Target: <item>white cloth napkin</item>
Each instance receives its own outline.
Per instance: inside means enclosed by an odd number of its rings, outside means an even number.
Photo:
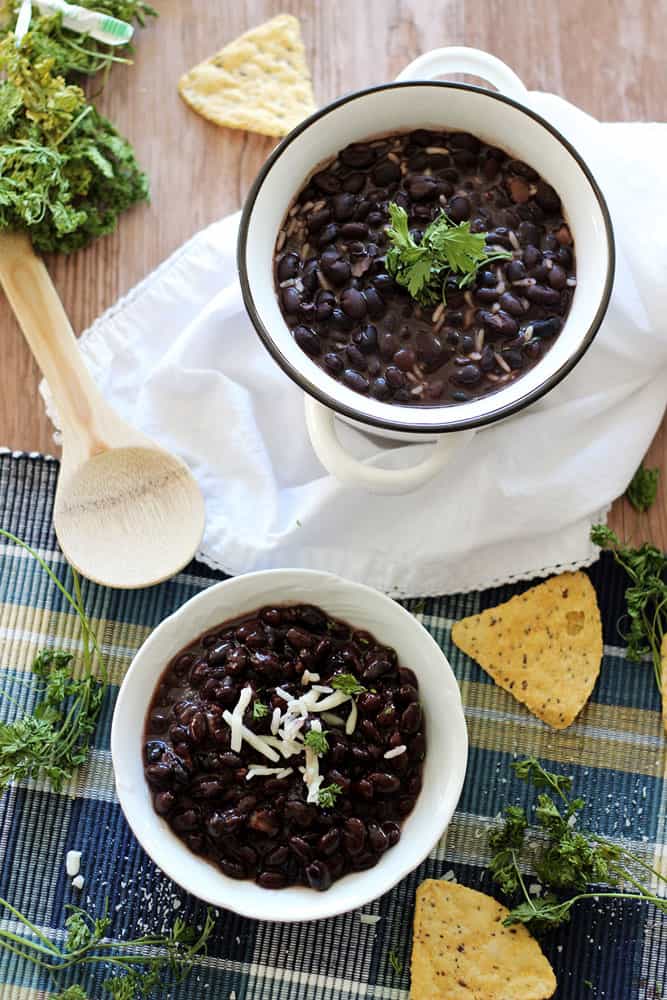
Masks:
[[[198,479],[206,499],[207,523],[199,557],[211,565],[233,574],[264,568],[291,566],[331,570],[398,596],[417,596],[470,590],[590,563],[598,554],[588,540],[590,524],[604,517],[611,501],[623,492],[659,424],[667,402],[667,208],[663,174],[667,153],[667,124],[601,124],[554,95],[531,94],[532,106],[558,127],[588,160],[608,199],[617,238],[617,277],[608,316],[590,351],[565,381],[538,403],[504,423],[483,430],[433,482],[406,496],[379,496],[345,488],[324,472],[313,452],[305,430],[302,393],[270,358],[245,315],[236,276],[235,250],[238,215],[227,217],[198,234],[99,320],[81,337],[81,350],[104,394],[125,418],[183,457]],[[359,454],[376,455],[388,446],[345,427],[341,437]],[[395,448],[388,462],[413,464],[419,444]]]

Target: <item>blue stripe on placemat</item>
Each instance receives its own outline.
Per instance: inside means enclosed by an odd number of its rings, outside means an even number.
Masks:
[[[623,613],[624,576],[607,555],[589,570],[602,610],[607,651],[591,707],[563,737],[547,729],[497,688],[477,665],[451,646],[450,622],[522,592],[528,583],[488,591],[409,603],[449,656],[458,678],[476,701],[467,708],[472,741],[467,780],[457,814],[445,840],[421,866],[392,891],[363,909],[382,917],[375,926],[360,924],[358,912],[311,924],[269,925],[222,912],[206,959],[180,988],[165,987],[164,1000],[273,1000],[345,1000],[357,997],[408,1000],[409,958],[415,888],[424,877],[440,877],[451,870],[459,882],[493,892],[485,866],[488,859],[486,832],[499,810],[509,802],[526,802],[526,787],[510,773],[513,733],[558,772],[571,774],[587,803],[586,820],[601,832],[618,837],[633,836],[633,846],[649,858],[665,834],[665,784],[663,751],[657,715],[660,706],[649,663],[627,663],[616,626]],[[109,787],[102,792],[101,776],[110,777],[108,746],[115,687],[107,698],[94,742],[95,757],[81,780],[78,799],[52,793],[43,782],[11,789],[0,800],[0,891],[53,935],[62,928],[62,904],[78,900],[64,871],[64,855],[71,846],[83,849],[84,903],[100,912],[108,896],[115,934],[127,936],[170,923],[177,914],[200,921],[205,908],[162,875],[135,842]],[[642,906],[598,902],[579,906],[570,925],[550,936],[544,946],[559,979],[558,1000],[657,1000],[661,983],[667,996],[667,919]],[[18,634],[22,627],[36,629],[39,644],[79,641],[75,618],[42,571],[31,561],[0,542],[0,666],[0,685],[23,709],[35,699],[28,661],[17,663],[18,650],[31,651]],[[222,577],[195,562],[174,580],[143,592],[109,591],[86,582],[83,589],[89,616],[105,622],[104,637],[116,670],[126,666],[142,635],[202,588]],[[50,520],[58,463],[37,458],[0,455],[0,523],[45,553],[60,579],[71,582],[68,569],[58,554]],[[0,997],[24,1000],[55,984],[22,963],[0,952]],[[103,1000],[102,971],[85,981],[92,999]],[[0,699],[0,718],[12,718],[19,708],[6,698]],[[389,950],[395,951],[405,966],[399,975],[388,962]],[[595,707],[608,728],[591,723]],[[633,712],[633,726],[624,725],[624,713]],[[74,973],[59,986],[82,979]],[[570,748],[564,757],[562,738]]]

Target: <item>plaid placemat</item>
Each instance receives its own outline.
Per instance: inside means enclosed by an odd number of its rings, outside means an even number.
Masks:
[[[461,686],[471,743],[468,773],[460,804],[449,830],[429,859],[392,891],[363,909],[382,918],[374,926],[360,922],[358,912],[310,924],[270,925],[221,912],[207,956],[183,985],[163,988],[164,1000],[335,1000],[362,998],[407,1000],[414,892],[421,879],[453,873],[460,882],[490,892],[486,835],[490,823],[508,801],[526,801],[526,787],[514,778],[508,765],[516,755],[532,754],[575,777],[575,789],[587,799],[587,824],[613,838],[627,838],[636,852],[658,864],[666,843],[667,785],[658,698],[649,664],[627,663],[615,626],[623,610],[624,576],[606,556],[589,571],[600,601],[605,629],[605,658],[595,695],[579,720],[564,733],[554,733],[531,716],[450,643],[451,621],[509,598],[527,585],[430,600],[416,612],[448,656]],[[134,653],[153,627],[190,597],[220,577],[196,562],[173,580],[146,591],[122,592],[85,584],[84,602],[106,654],[115,686],[106,701],[91,760],[73,787],[56,796],[46,784],[29,782],[12,788],[0,800],[0,895],[17,906],[49,935],[57,936],[63,925],[63,903],[80,901],[64,870],[67,849],[83,850],[84,904],[100,912],[108,895],[114,936],[125,937],[170,924],[177,913],[200,921],[205,908],[162,875],[134,841],[115,798],[109,746],[109,732],[115,692]],[[572,922],[549,937],[544,948],[557,973],[559,1000],[654,1000],[667,995],[667,916],[640,904],[601,901],[577,906]],[[49,645],[79,649],[78,621],[41,569],[21,551],[2,542],[0,556],[0,719],[10,719],[33,702],[30,664],[39,649]],[[50,520],[58,463],[36,456],[0,454],[0,524],[38,548],[65,583],[70,575],[55,542]],[[74,981],[81,982],[95,1000],[104,1000],[99,978],[64,977],[57,983],[18,959],[0,951],[0,996],[5,1000],[41,1000]],[[404,969],[398,974],[387,959],[393,949]]]

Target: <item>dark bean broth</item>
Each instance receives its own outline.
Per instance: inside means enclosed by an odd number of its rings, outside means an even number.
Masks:
[[[557,192],[528,165],[466,133],[419,130],[351,144],[314,173],[292,203],[277,240],[275,251],[275,282],[281,311],[300,347],[331,376],[360,393],[392,404],[454,405],[496,390],[530,370],[550,348],[569,310],[576,285],[574,247]],[[416,241],[443,208],[454,223],[470,220],[472,232],[486,232],[488,247],[511,251],[512,259],[496,261],[478,273],[471,287],[463,293],[451,279],[446,285],[446,305],[421,307],[392,280],[386,269],[388,203],[394,201],[408,212],[410,229]]]
[[[358,631],[311,605],[267,606],[207,632],[174,657],[162,675],[147,714],[144,738],[145,773],[155,808],[190,849],[217,864],[226,875],[275,889],[299,883],[322,891],[347,872],[370,869],[400,838],[402,821],[412,809],[421,788],[425,741],[417,678],[411,670],[398,663],[395,651],[379,643],[370,633]],[[368,690],[355,696],[359,718],[351,736],[337,724],[324,720],[329,748],[318,760],[324,787],[335,784],[342,790],[330,808],[306,802],[308,790],[297,765],[303,764],[303,753],[274,765],[244,740],[238,754],[230,751],[231,730],[222,713],[233,710],[245,685],[255,692],[242,722],[255,733],[269,736],[273,709],[288,706],[275,687],[298,698],[308,688],[301,683],[305,670],[319,675],[322,686],[338,674],[352,674]],[[247,780],[248,768],[253,765],[293,767],[289,778],[255,776]],[[263,718],[254,718],[254,701],[261,701],[270,710]],[[404,746],[398,757],[385,754]],[[346,702],[341,715],[347,716],[350,704]],[[310,715],[304,733],[317,715]]]

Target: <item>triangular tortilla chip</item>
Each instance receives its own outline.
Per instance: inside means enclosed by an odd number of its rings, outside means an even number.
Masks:
[[[193,68],[179,80],[179,90],[182,97],[197,112],[219,125],[252,131],[271,136],[282,136],[315,110],[312,86],[298,19],[284,13],[247,32],[221,49],[217,54]]]
[[[462,620],[453,626],[452,637],[458,647],[478,662],[497,684],[507,690],[541,720],[556,729],[563,729],[571,724],[588,700],[598,677],[603,651],[602,626],[595,593],[587,574],[579,572],[560,574],[496,607]]]
[[[504,927],[502,921],[510,912],[490,896],[454,883],[438,880],[426,880],[417,889],[411,969],[411,1000],[547,1000],[554,995],[557,983],[552,969],[537,943],[523,925]]]
[[[662,697],[662,716],[665,733],[667,736],[667,632],[663,637],[661,648],[661,682],[662,689],[661,693]]]

